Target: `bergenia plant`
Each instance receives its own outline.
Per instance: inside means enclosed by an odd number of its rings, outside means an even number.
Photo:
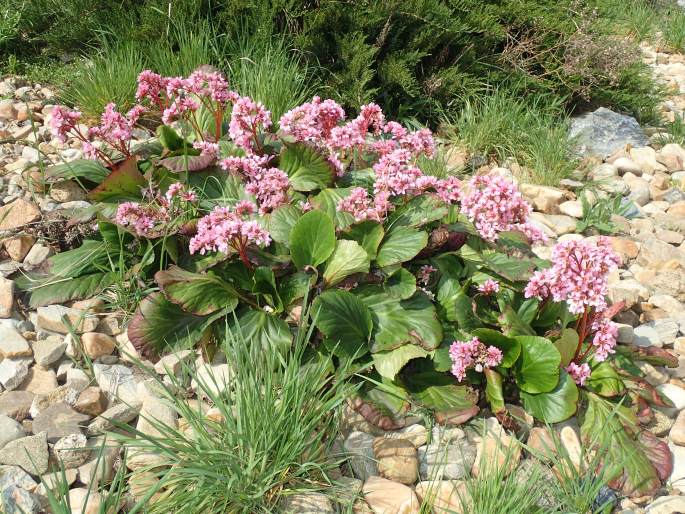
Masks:
[[[433,156],[435,143],[429,129],[412,131],[386,118],[377,104],[364,105],[351,120],[337,102],[316,98],[291,110],[275,123],[266,107],[229,89],[227,81],[218,73],[195,72],[188,78],[166,78],[146,70],[139,77],[138,100],[117,140],[112,142],[108,113],[101,127],[83,134],[77,126],[78,114],[59,108],[52,122],[57,138],[71,133],[99,151],[85,155],[98,161],[78,161],[52,169],[49,176],[77,176],[98,184],[90,194],[104,215],[126,235],[163,247],[168,257],[154,277],[157,289],[141,302],[127,329],[133,345],[150,357],[189,341],[207,345],[237,318],[245,339],[267,351],[287,352],[304,303],[309,301],[318,336],[312,341],[311,358],[357,361],[367,376],[353,406],[371,422],[385,429],[399,429],[418,411],[430,411],[439,423],[462,423],[487,408],[511,429],[518,425],[507,404],[519,403],[538,420],[556,424],[578,413],[584,438],[605,427],[616,431],[616,451],[607,458],[623,470],[614,483],[632,494],[653,491],[668,473],[668,448],[640,428],[652,417],[649,405],[668,403],[642,377],[633,360],[675,365],[668,352],[616,344],[617,328],[610,319],[619,309],[606,303],[608,275],[620,264],[607,239],[562,242],[554,246],[551,263],[534,256],[530,244],[546,242],[542,230],[528,218],[532,208],[509,179],[495,174],[475,176],[463,182],[456,177],[439,178],[424,174],[417,163]],[[156,138],[130,146],[130,124],[144,111],[147,126],[157,119]],[[68,299],[98,292],[85,281]],[[41,301],[57,296],[64,302],[64,291],[42,290]],[[94,271],[84,267],[83,278]]]

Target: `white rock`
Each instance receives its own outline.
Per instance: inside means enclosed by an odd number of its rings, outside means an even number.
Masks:
[[[670,383],[660,385],[655,388],[670,400],[674,404],[674,408],[679,411],[685,408],[685,390],[675,385]]]
[[[28,374],[28,367],[26,362],[22,360],[5,359],[0,362],[0,383],[5,389],[10,390],[16,389],[24,380]]]
[[[659,347],[663,346],[658,331],[654,327],[647,325],[642,325],[634,328],[634,344],[643,347],[654,346]]]
[[[2,449],[7,443],[25,436],[25,432],[21,424],[14,419],[4,415],[0,415],[0,449]]]

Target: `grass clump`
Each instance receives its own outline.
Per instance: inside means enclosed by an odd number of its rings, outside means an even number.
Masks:
[[[507,91],[498,89],[489,95],[468,101],[460,114],[452,119],[448,132],[453,141],[468,148],[471,152],[484,154],[494,158],[501,162],[513,156],[524,169],[518,179],[540,184],[556,186],[562,178],[566,178],[574,171],[575,164],[571,151],[572,142],[567,137],[568,124],[564,118],[561,102],[553,97],[535,97],[530,101],[512,95]]]
[[[312,330],[300,325],[292,350],[283,355],[274,348],[264,348],[244,339],[239,329],[227,331],[221,348],[230,359],[230,390],[223,391],[222,383],[227,377],[210,374],[201,376],[185,369],[197,383],[199,396],[206,398],[214,407],[212,416],[207,417],[199,402],[190,402],[176,394],[181,379],[172,378],[172,384],[166,386],[153,374],[164,403],[174,409],[184,421],[184,426],[177,428],[149,419],[150,423],[160,435],[156,436],[135,431],[125,442],[133,455],[140,451],[152,451],[169,465],[150,469],[160,480],[148,493],[148,498],[155,495],[157,499],[146,507],[145,513],[191,512],[216,513],[276,513],[278,503],[285,495],[303,491],[322,490],[331,483],[327,473],[341,463],[326,456],[336,425],[335,413],[349,393],[344,381],[330,375],[328,360],[310,359],[305,350]]]

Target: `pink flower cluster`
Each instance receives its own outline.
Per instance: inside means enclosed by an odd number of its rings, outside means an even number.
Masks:
[[[389,194],[386,192],[377,193],[374,198],[370,197],[366,189],[360,187],[352,189],[349,195],[341,200],[337,206],[337,210],[351,214],[357,222],[368,220],[382,222],[387,213],[392,206],[389,200]]]
[[[242,253],[246,246],[252,244],[262,247],[267,247],[271,243],[270,234],[255,220],[250,220],[245,218],[256,210],[256,206],[250,202],[239,202],[233,210],[226,207],[215,207],[213,211],[199,220],[197,227],[197,233],[190,241],[189,247],[191,254],[198,253],[203,254],[216,251],[227,253],[232,248]]]
[[[518,231],[523,233],[533,242],[543,240],[544,236],[541,231],[526,221],[532,210],[530,205],[523,197],[512,182],[498,175],[473,176],[468,185],[468,192],[461,198],[462,212],[471,220],[482,237],[486,240],[492,242],[498,240],[498,232],[511,231]]]
[[[449,354],[452,361],[451,373],[457,378],[459,382],[463,381],[466,375],[466,370],[472,366],[477,372],[482,372],[484,367],[491,368],[495,367],[502,362],[503,355],[500,349],[494,346],[487,346],[475,337],[468,342],[454,341],[450,347]]]
[[[145,237],[151,235],[157,224],[167,221],[169,218],[167,210],[163,207],[155,207],[151,205],[142,205],[136,202],[124,202],[118,206],[114,221],[121,226],[130,226],[138,236]]]
[[[81,112],[75,111],[71,111],[62,106],[57,105],[52,110],[50,122],[50,128],[54,137],[63,143],[66,142],[66,137],[68,133],[76,127],[78,122],[81,118]]]
[[[488,279],[484,282],[478,286],[478,291],[484,295],[489,296],[497,293],[500,289],[499,283],[492,279]]]
[[[231,156],[219,162],[220,167],[225,170],[242,175],[247,181],[245,189],[247,193],[254,195],[257,200],[260,214],[267,213],[289,201],[288,191],[291,186],[287,174],[278,168],[268,166],[271,156],[262,156],[251,154],[245,157]]]
[[[418,275],[418,279],[420,283],[427,286],[430,281],[431,274],[438,270],[431,265],[423,265],[419,270]]]
[[[583,312],[587,308],[593,308],[597,311],[605,310],[607,304],[605,298],[608,291],[608,274],[620,265],[620,258],[613,250],[609,239],[601,236],[595,245],[583,240],[573,240],[557,243],[552,250],[553,267],[535,272],[526,287],[525,294],[526,298],[536,297],[541,299],[550,296],[557,302],[566,301],[571,312],[578,314]]]
[[[167,201],[170,202],[176,197],[180,198],[183,202],[194,202],[197,198],[196,193],[191,189],[187,191],[185,187],[181,182],[177,182],[169,186],[165,196]]]
[[[593,324],[591,329],[595,331],[592,342],[594,350],[594,358],[599,362],[605,361],[608,357],[609,354],[615,353],[615,347],[617,343],[618,331],[617,325],[608,319],[600,316]]]
[[[571,362],[565,369],[577,385],[583,386],[591,374],[590,366],[586,363],[578,364]]]
[[[261,149],[257,136],[259,130],[267,129],[272,125],[270,112],[264,108],[262,104],[254,101],[247,96],[237,97],[234,103],[229,128],[229,135],[237,146],[249,152]]]
[[[320,97],[315,96],[311,102],[307,102],[285,113],[279,121],[280,128],[283,133],[299,142],[310,142],[319,143],[323,140],[330,138],[331,130],[337,126],[338,122],[345,118],[345,112],[339,104],[330,99],[321,101]]]

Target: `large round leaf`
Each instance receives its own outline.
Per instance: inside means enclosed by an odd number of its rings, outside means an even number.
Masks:
[[[587,381],[587,387],[602,396],[609,397],[615,396],[624,392],[625,386],[623,381],[614,368],[607,360],[603,362],[593,364],[591,374]]]
[[[384,377],[393,380],[399,371],[411,360],[416,358],[420,358],[428,356],[428,352],[419,346],[412,344],[406,344],[402,346],[386,352],[379,352],[372,354],[374,365],[377,372]]]
[[[343,238],[357,241],[364,249],[368,254],[370,259],[375,259],[377,254],[378,248],[384,236],[384,230],[382,225],[374,221],[365,221],[351,226],[346,233],[342,235]]]
[[[313,148],[302,144],[291,144],[286,145],[279,158],[279,168],[283,170],[288,176],[293,189],[297,191],[311,191],[315,189],[324,189],[332,182],[333,176],[333,171],[331,166],[321,154]]]
[[[371,352],[386,351],[401,346],[406,343],[411,342],[416,343],[428,350],[433,350],[439,345],[442,339],[442,327],[437,317],[434,305],[424,294],[418,292],[408,299],[400,301],[395,297],[388,294],[387,288],[380,286],[367,286],[359,290],[358,295],[371,311],[374,325],[373,341],[371,347]]]
[[[394,227],[418,227],[436,220],[440,219],[447,214],[448,210],[445,203],[433,195],[426,195],[415,196],[408,202],[395,209],[388,217],[388,225]]]
[[[485,392],[487,400],[493,413],[499,413],[505,411],[505,405],[502,384],[502,376],[496,371],[492,369],[486,368],[484,370],[484,374],[486,378],[486,387]]]
[[[338,210],[337,208],[341,200],[350,195],[351,188],[328,188],[323,190],[314,197],[310,199],[310,203],[317,209],[326,212],[339,229],[343,229],[354,223],[354,217],[349,213]]]
[[[330,286],[338,283],[348,276],[357,273],[369,273],[370,260],[367,253],[357,242],[349,240],[338,240],[335,249],[333,253],[326,263],[326,267],[323,275],[325,283]]]
[[[554,345],[558,350],[561,356],[561,366],[566,367],[573,359],[578,343],[579,335],[574,329],[566,328],[562,332],[560,337],[554,341]]]
[[[267,228],[272,239],[277,242],[289,246],[289,238],[292,229],[302,215],[302,211],[293,205],[284,205],[274,210],[268,217],[268,221]]]
[[[168,300],[178,305],[187,311],[199,315],[206,315],[221,309],[233,310],[238,304],[238,296],[236,290],[227,282],[213,275],[194,273],[173,266],[166,270],[160,271],[155,274],[155,280]]]
[[[277,351],[283,354],[287,353],[292,341],[292,334],[288,325],[285,321],[276,315],[265,312],[261,310],[247,309],[237,315],[237,322],[229,316],[230,323],[229,328],[234,336],[239,340],[243,339],[245,343],[261,347],[265,351]]]
[[[475,405],[478,399],[478,395],[469,386],[456,384],[453,377],[445,374],[432,371],[424,371],[410,374],[403,379],[411,395],[425,407],[434,411],[441,412],[469,409]]]
[[[556,388],[559,378],[559,369],[561,358],[559,352],[550,340],[536,336],[516,336],[515,338],[521,345],[521,355],[514,369],[517,383],[520,389],[526,392],[534,394],[548,392]]]
[[[486,328],[479,328],[472,331],[472,334],[480,339],[484,343],[499,348],[503,354],[503,358],[500,366],[507,368],[512,367],[521,354],[521,344],[516,339],[508,337],[495,330]]]
[[[326,337],[327,345],[335,349],[336,353],[350,357],[363,355],[366,351],[373,327],[371,313],[364,303],[352,293],[344,290],[325,291],[314,300],[312,308],[312,313],[316,326]]]
[[[291,255],[293,263],[299,268],[307,266],[317,266],[325,261],[333,253],[336,244],[334,223],[327,214],[318,210],[313,210],[303,215],[292,228],[290,235]]]
[[[379,267],[383,267],[401,263],[412,259],[426,246],[428,239],[427,233],[419,230],[407,227],[400,227],[394,229],[387,234],[380,247],[376,258],[376,262]]]
[[[568,373],[562,370],[559,379],[557,386],[550,392],[535,394],[531,394],[521,391],[521,398],[524,408],[537,419],[549,423],[557,423],[565,420],[569,418],[576,412],[579,395],[578,388]]]

